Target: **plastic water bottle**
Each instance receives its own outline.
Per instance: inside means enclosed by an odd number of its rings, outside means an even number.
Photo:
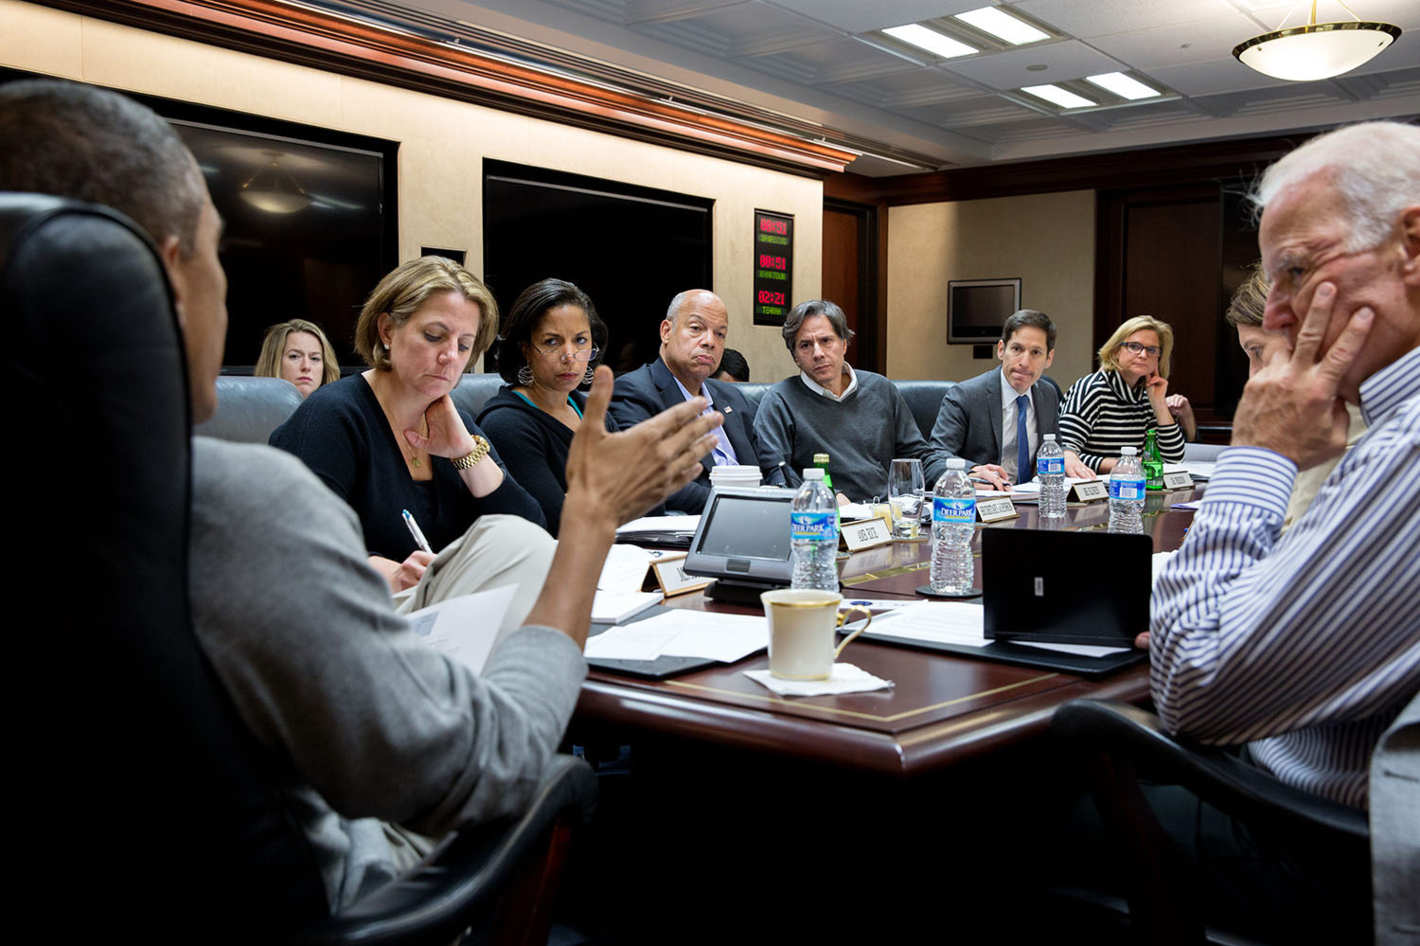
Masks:
[[[1121,449],[1121,456],[1111,471],[1109,490],[1110,517],[1109,532],[1139,534],[1143,533],[1142,514],[1146,498],[1146,484],[1136,447],[1126,446]]]
[[[1044,434],[1037,456],[1037,478],[1040,484],[1039,515],[1040,519],[1060,519],[1066,517],[1066,494],[1063,451],[1054,434]]]
[[[947,461],[947,468],[935,485],[933,492],[932,533],[932,552],[930,572],[930,586],[936,592],[962,594],[969,592],[973,587],[974,567],[971,544],[975,526],[975,487],[968,475],[963,458],[953,458]]]
[[[836,561],[838,542],[837,504],[834,494],[824,485],[824,471],[819,468],[808,468],[803,471],[803,482],[791,504],[790,529],[792,568],[791,587],[795,589],[815,589],[836,592],[839,588]]]

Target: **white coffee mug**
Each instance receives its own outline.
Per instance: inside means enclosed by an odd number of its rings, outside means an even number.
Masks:
[[[829,678],[835,660],[846,646],[871,623],[871,613],[863,609],[854,609],[866,618],[862,627],[855,630],[835,647],[834,640],[842,596],[836,592],[807,589],[778,589],[762,593],[761,597],[769,627],[769,660],[771,676],[793,680],[820,680]]]

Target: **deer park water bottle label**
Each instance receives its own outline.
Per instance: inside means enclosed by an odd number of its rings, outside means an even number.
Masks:
[[[1054,457],[1050,458],[1038,457],[1037,462],[1037,476],[1056,475],[1064,475],[1064,462],[1063,457]]]
[[[837,543],[838,538],[836,518],[834,512],[796,512],[790,512],[790,525],[791,541],[827,540]]]
[[[1146,481],[1141,478],[1111,476],[1109,487],[1111,500],[1141,500],[1145,498]]]
[[[941,497],[934,497],[933,506],[933,521],[937,522],[958,525],[974,525],[976,520],[976,502],[974,498],[963,498]]]

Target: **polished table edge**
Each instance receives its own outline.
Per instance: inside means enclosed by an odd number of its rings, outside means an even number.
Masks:
[[[591,678],[584,682],[574,721],[574,731],[602,727],[623,735],[641,733],[732,748],[771,751],[783,756],[830,763],[851,761],[852,767],[885,775],[906,776],[941,769],[1004,744],[1044,733],[1054,710],[1064,702],[1081,696],[1137,702],[1148,696],[1148,667],[1134,667],[1104,681],[1086,680],[1060,672],[1061,685],[1016,699],[1003,701],[981,710],[897,733],[836,726],[830,738],[822,735],[821,724],[813,719],[696,698],[694,694],[628,687],[623,680]]]

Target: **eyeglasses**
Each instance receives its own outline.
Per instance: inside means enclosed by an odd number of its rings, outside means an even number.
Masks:
[[[591,346],[589,342],[585,342],[569,355],[571,360],[585,362],[595,359],[600,354],[600,348]],[[566,357],[564,344],[545,345],[535,342],[531,345],[537,352],[546,357],[552,358],[557,357]]]
[[[1152,357],[1157,357],[1161,355],[1162,348],[1155,346],[1149,346],[1133,341],[1126,341],[1121,344],[1121,347],[1137,355],[1142,354]]]

